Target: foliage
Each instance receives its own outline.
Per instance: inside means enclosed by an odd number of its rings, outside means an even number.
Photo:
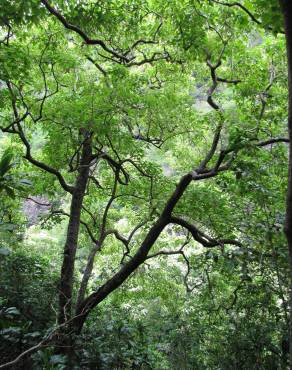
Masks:
[[[19,250],[6,255],[2,254],[0,262],[0,290],[1,304],[0,313],[1,357],[7,361],[14,358],[18,353],[38,342],[49,326],[53,323],[55,316],[54,308],[56,303],[56,297],[57,275],[47,259],[36,255],[26,253]],[[33,366],[27,363],[22,366]]]

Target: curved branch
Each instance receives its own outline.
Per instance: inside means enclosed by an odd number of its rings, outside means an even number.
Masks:
[[[109,155],[105,152],[100,150],[98,150],[96,154],[92,156],[92,160],[98,159],[102,159],[106,160],[114,172],[118,182],[123,185],[127,185],[129,181],[129,175],[122,165],[122,162],[118,162],[116,161]],[[124,179],[121,178],[120,173],[121,172],[124,177]]]
[[[74,320],[76,320],[77,316],[74,316],[74,317],[61,324],[56,327],[43,338],[40,342],[24,351],[13,360],[9,362],[2,364],[0,364],[0,370],[10,368],[29,355],[36,352],[41,348],[53,342],[55,336],[58,336],[59,330],[70,325]]]
[[[148,259],[159,256],[160,255],[166,256],[173,255],[181,255],[183,258],[187,266],[187,270],[184,276],[183,281],[184,279],[184,284],[186,287],[187,292],[191,292],[198,286],[196,285],[191,288],[188,283],[188,277],[190,273],[190,263],[184,251],[184,247],[188,245],[190,241],[189,234],[188,234],[186,239],[185,241],[179,249],[174,251],[164,250],[162,250],[154,254],[148,256],[147,259]]]
[[[263,141],[257,143],[256,146],[261,147],[262,147],[276,143],[288,143],[291,141],[287,138],[283,138],[279,137],[281,138],[273,138]]]
[[[87,60],[91,62],[103,75],[105,77],[107,77],[107,72],[102,68],[100,64],[96,63],[98,62],[96,61],[91,57],[88,55],[86,55]]]
[[[74,190],[74,187],[67,184],[64,178],[59,171],[51,167],[46,164],[35,159],[31,154],[31,146],[26,137],[22,128],[21,123],[27,115],[26,114],[20,118],[16,104],[16,98],[13,92],[11,84],[8,80],[6,84],[9,90],[11,97],[11,101],[14,114],[15,118],[14,124],[16,125],[17,129],[14,130],[14,133],[18,134],[19,138],[20,138],[26,148],[26,153],[24,157],[26,159],[35,166],[40,168],[47,172],[55,175],[58,179],[60,184],[64,190],[72,194]]]
[[[90,228],[86,222],[82,220],[80,220],[80,224],[84,226],[89,236],[93,243],[98,243],[98,241],[94,236]],[[56,210],[51,212],[50,216],[57,215],[61,215],[65,216],[70,217],[70,214],[67,213],[61,210]]]
[[[228,7],[236,7],[240,8],[243,12],[245,12],[252,21],[258,25],[263,25],[263,23],[255,17],[253,13],[246,7],[240,3],[238,2],[226,3],[228,2],[222,2],[218,0],[208,0],[211,1],[217,4]],[[268,26],[268,29],[271,30],[274,28],[272,26]],[[286,33],[282,30],[280,30],[279,33],[283,34]]]
[[[215,131],[212,144],[210,149],[206,156],[199,166],[197,172],[200,172],[206,168],[206,166],[210,161],[213,157],[216,151],[220,138],[223,125],[220,123],[217,127]]]
[[[67,21],[63,15],[62,15],[52,6],[50,4],[47,0],[41,0],[41,2],[51,14],[57,18],[64,26],[67,29],[73,31],[79,35],[84,40],[86,44],[91,45],[97,45],[101,46],[103,50],[104,50],[115,57],[126,62],[129,62],[128,58],[107,47],[107,46],[103,40],[99,39],[93,39],[89,38],[85,32],[76,26],[71,24]]]
[[[207,235],[202,231],[198,229],[195,225],[190,223],[182,218],[173,216],[172,218],[171,216],[170,222],[181,226],[188,230],[191,234],[194,240],[198,242],[202,245],[207,248],[212,248],[218,246],[223,246],[226,244],[230,244],[235,245],[239,247],[243,246],[239,241],[231,239],[220,239],[218,240],[211,237]]]
[[[248,10],[248,9],[240,3],[238,2],[229,3],[225,2],[222,2],[218,0],[210,0],[213,2],[224,6],[231,7],[238,7],[242,10],[249,16],[252,21],[259,25],[263,24]]]

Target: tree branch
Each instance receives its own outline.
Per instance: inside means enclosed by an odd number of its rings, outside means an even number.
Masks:
[[[26,153],[24,157],[26,159],[31,163],[47,172],[55,175],[58,179],[60,184],[64,190],[72,194],[74,189],[74,187],[67,184],[65,180],[59,171],[51,167],[46,164],[35,159],[31,154],[31,146],[26,137],[22,128],[21,123],[27,115],[25,115],[20,119],[18,111],[16,104],[16,98],[13,92],[11,84],[8,80],[6,84],[9,90],[11,97],[12,108],[14,113],[15,119],[14,124],[17,128],[17,131],[15,128],[14,133],[18,134],[19,137],[23,143],[26,149]]]
[[[279,137],[281,138],[273,138],[263,141],[261,141],[255,144],[257,145],[255,146],[262,147],[276,143],[288,143],[291,141],[287,138],[283,138]]]
[[[218,0],[208,0],[211,1],[214,3],[229,7],[238,7],[244,11],[250,18],[252,21],[259,25],[263,24],[245,7],[240,3],[238,2],[229,3],[225,2],[222,2]]]
[[[86,44],[91,45],[99,45],[104,50],[115,57],[123,61],[127,62],[129,61],[127,57],[123,55],[118,53],[112,49],[108,48],[107,46],[103,40],[99,39],[93,39],[89,38],[85,32],[76,26],[71,24],[67,21],[63,15],[62,15],[52,6],[50,4],[47,0],[41,0],[41,2],[51,14],[57,18],[64,26],[67,29],[73,31],[79,35],[84,40]]]
[[[198,242],[202,245],[207,248],[212,248],[218,246],[223,246],[226,244],[230,244],[235,245],[239,247],[243,247],[242,243],[236,240],[230,239],[221,239],[217,240],[207,235],[196,227],[195,225],[190,223],[182,218],[173,216],[172,218],[171,216],[170,222],[181,226],[188,230],[191,234],[194,240]]]

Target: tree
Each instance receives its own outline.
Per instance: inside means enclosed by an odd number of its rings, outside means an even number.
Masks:
[[[125,2],[102,5],[89,3],[61,2],[53,6],[47,0],[42,0],[43,8],[35,2],[26,2],[21,8],[14,3],[4,11],[3,25],[8,31],[1,44],[3,63],[1,79],[6,85],[1,91],[5,107],[2,131],[15,137],[24,146],[24,158],[31,166],[32,174],[36,167],[43,171],[44,176],[34,175],[35,193],[45,193],[52,198],[56,196],[55,178],[62,190],[70,196],[70,210],[52,209],[52,218],[62,215],[69,218],[60,279],[58,323],[61,327],[61,344],[71,344],[70,332],[79,334],[90,312],[140,267],[146,260],[159,255],[180,254],[189,265],[183,245],[175,250],[158,250],[159,238],[172,230],[194,240],[193,244],[209,248],[253,250],[247,243],[246,236],[232,220],[232,202],[217,191],[226,188],[224,181],[232,182],[231,177],[235,174],[238,181],[245,171],[252,171],[254,154],[265,162],[269,154],[264,149],[275,143],[288,142],[284,130],[275,124],[270,124],[270,135],[266,136],[266,123],[272,121],[276,114],[266,111],[271,88],[282,94],[283,79],[277,77],[283,69],[281,54],[274,64],[275,52],[282,45],[273,42],[270,36],[264,36],[267,56],[257,68],[254,57],[259,56],[261,49],[250,52],[245,50],[246,38],[241,32],[242,23],[252,32],[254,19],[249,25],[250,11],[218,26],[217,20],[227,14],[225,7],[211,7],[207,4],[174,1],[170,4],[149,1]],[[115,237],[124,248],[120,263],[111,274],[107,273],[100,287],[90,292],[88,285],[96,255],[112,243]],[[76,297],[74,297],[74,272],[76,275],[76,256],[81,226],[88,235],[84,237],[93,245],[90,249]],[[210,108],[205,112],[193,109],[192,88],[206,82],[210,85],[206,97]],[[35,129],[44,137],[41,151],[32,146],[32,136]],[[216,197],[221,214],[210,221],[205,209],[211,209]],[[126,220],[127,237],[117,228],[124,214],[131,214]],[[277,155],[285,161],[285,146],[281,147]],[[255,76],[247,73],[251,63],[257,72]],[[11,8],[17,8],[17,17],[11,17]],[[277,112],[279,121],[285,114],[281,109]],[[228,93],[235,105],[227,105]],[[211,179],[211,188],[204,180]]]

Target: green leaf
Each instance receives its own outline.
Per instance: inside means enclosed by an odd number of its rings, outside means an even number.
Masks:
[[[11,163],[13,158],[13,156],[12,152],[10,148],[6,149],[2,156],[1,160],[0,161],[0,177],[2,177],[12,168],[13,164]]]

